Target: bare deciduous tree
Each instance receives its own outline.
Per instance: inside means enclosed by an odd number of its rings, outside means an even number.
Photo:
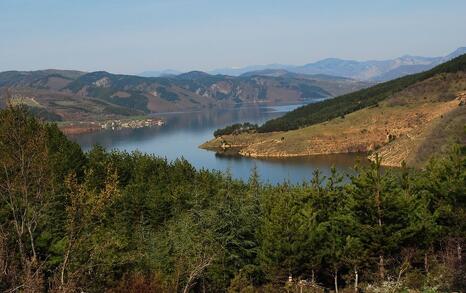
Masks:
[[[7,230],[16,244],[14,248],[19,258],[19,274],[13,282],[24,291],[34,292],[41,289],[43,285],[42,274],[42,268],[43,264],[39,258],[36,246],[36,230],[43,222],[51,189],[51,175],[48,166],[48,156],[46,131],[44,127],[31,117],[20,107],[10,107],[7,111],[3,111],[0,117],[0,165],[0,198],[2,206],[8,211],[8,221],[4,225],[3,229]]]

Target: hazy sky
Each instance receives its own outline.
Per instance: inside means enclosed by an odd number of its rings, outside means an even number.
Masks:
[[[246,65],[275,63],[302,64],[329,57],[349,58],[362,60],[391,58],[406,54],[433,56],[445,55],[460,46],[466,46],[466,0],[323,0],[319,1],[303,0],[125,0],[0,0],[0,70],[32,70],[49,68],[76,69],[88,71],[105,70],[117,73],[136,73],[152,69],[205,70],[222,67],[237,67]]]

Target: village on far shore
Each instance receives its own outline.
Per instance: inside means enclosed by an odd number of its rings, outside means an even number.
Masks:
[[[149,127],[159,127],[164,125],[166,122],[159,118],[142,118],[140,119],[116,119],[100,121],[84,121],[70,122],[59,125],[59,128],[66,134],[79,134],[98,131],[101,130],[112,130],[131,129],[135,129]]]

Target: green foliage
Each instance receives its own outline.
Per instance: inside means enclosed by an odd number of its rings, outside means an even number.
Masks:
[[[214,136],[217,137],[224,135],[234,134],[238,134],[246,132],[252,132],[257,130],[258,126],[257,124],[252,124],[248,122],[244,122],[246,123],[240,123],[231,125],[221,129],[218,129],[214,132]]]
[[[436,159],[424,170],[382,170],[379,160],[345,182],[335,171],[326,179],[317,171],[309,182],[298,185],[284,183],[276,186],[261,183],[259,175],[254,169],[248,182],[238,181],[223,173],[196,169],[184,159],[169,162],[165,159],[141,153],[109,152],[97,146],[84,155],[77,145],[67,140],[55,125],[42,124],[30,116],[25,109],[12,108],[0,112],[0,272],[0,290],[5,291],[21,286],[45,291],[132,292],[154,291],[213,292],[252,292],[256,290],[282,290],[290,275],[294,280],[287,287],[314,290],[318,284],[326,288],[356,286],[369,292],[385,290],[418,290],[459,291],[465,287],[464,270],[466,227],[466,160],[464,147],[455,147],[447,157]]]
[[[134,109],[143,111],[144,113],[148,113],[149,111],[147,107],[148,99],[145,95],[138,93],[134,93],[129,97],[124,98],[112,97],[107,97],[105,100],[117,105],[131,109]]]
[[[157,87],[157,92],[160,97],[168,101],[175,101],[179,100],[179,98],[178,94],[175,93],[168,90],[167,89],[166,87],[160,86],[161,87]]]
[[[59,115],[54,113],[44,108],[34,107],[28,107],[28,111],[33,115],[38,118],[48,121],[61,121],[64,119]]]
[[[284,185],[277,188],[270,188],[265,191],[264,199],[262,201],[262,214],[263,214],[259,237],[261,244],[259,253],[261,265],[269,280],[284,282],[290,274],[295,275],[304,273],[303,266],[307,261],[309,251],[306,246],[308,239],[308,231],[301,229],[308,219],[306,216],[301,213],[301,206],[306,202],[308,195],[300,189],[291,189],[288,185]]]
[[[86,158],[79,145],[67,139],[65,135],[61,132],[55,124],[46,124],[47,138],[48,143],[47,145],[50,158],[49,164],[51,165],[54,173],[53,177],[61,181],[70,173],[74,173],[80,176],[83,176],[83,169],[86,162]]]
[[[330,94],[330,93],[317,86],[302,83],[298,85],[298,87],[301,93],[301,98],[304,99],[323,99],[333,95]]]

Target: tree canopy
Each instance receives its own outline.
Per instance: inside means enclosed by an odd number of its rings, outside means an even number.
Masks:
[[[347,288],[356,291],[363,289],[368,292],[416,290],[461,291],[466,287],[464,246],[466,242],[466,150],[464,146],[454,147],[447,157],[434,159],[425,170],[403,168],[399,170],[382,169],[378,160],[346,181],[336,171],[326,179],[318,171],[306,182],[294,185],[287,183],[272,185],[261,183],[259,174],[253,169],[248,183],[233,179],[228,174],[195,168],[183,159],[172,161],[143,153],[109,152],[98,146],[84,154],[78,145],[70,141],[52,124],[46,124],[35,119],[23,108],[9,108],[0,112],[0,290],[32,292],[227,292],[280,292],[285,289],[294,292],[320,292],[326,288],[336,290]]]

